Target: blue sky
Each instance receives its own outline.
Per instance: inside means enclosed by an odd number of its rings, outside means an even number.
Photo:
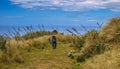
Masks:
[[[80,25],[91,26],[95,26],[98,24],[96,24],[97,22],[101,24],[107,22],[110,18],[115,17],[116,17],[120,16],[120,0],[0,0],[0,26],[15,26],[36,25],[40,24],[49,25],[58,25],[75,26]]]

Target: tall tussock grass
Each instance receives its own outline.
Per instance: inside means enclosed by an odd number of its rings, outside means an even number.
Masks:
[[[1,50],[5,49],[6,39],[7,38],[1,35],[0,36],[0,48]]]
[[[110,44],[119,44],[120,42],[120,18],[114,18],[110,20],[105,26],[101,27],[101,25],[97,23],[97,25],[102,29],[98,30],[93,30],[87,31],[87,30],[83,25],[82,28],[88,32],[84,35],[80,35],[82,34],[75,28],[67,29],[65,30],[73,35],[66,34],[68,35],[65,35],[61,34],[56,30],[50,31],[46,31],[43,25],[42,28],[43,28],[42,31],[40,26],[39,25],[40,30],[35,32],[32,26],[28,26],[23,28],[19,28],[17,29],[13,28],[12,32],[9,32],[10,35],[6,35],[9,37],[1,36],[0,37],[0,69],[1,69],[7,64],[14,63],[18,63],[20,64],[25,62],[24,55],[26,52],[29,53],[36,49],[41,50],[45,49],[50,46],[51,46],[51,39],[52,35],[56,35],[57,39],[57,43],[60,44],[66,44],[70,43],[74,48],[76,52],[74,53],[79,53],[75,55],[75,59],[79,62],[83,62],[87,60],[87,59],[92,57],[98,55],[102,54],[111,49]],[[24,35],[20,35],[20,32],[23,31],[26,33]],[[13,37],[10,37],[11,36]]]
[[[82,37],[77,37],[77,39],[76,37],[77,41],[75,41],[74,45],[75,49],[79,50],[79,55],[77,55],[77,58],[76,58],[78,62],[82,62],[86,60],[88,58],[95,56],[95,55],[104,53],[106,51],[111,49],[110,44],[113,44],[120,43],[120,24],[119,26],[120,22],[120,18],[114,18],[110,20],[105,26],[99,28],[102,28],[99,30],[91,30],[86,33],[87,34],[80,36]],[[98,27],[99,26],[101,25],[97,23]]]
[[[23,54],[18,44],[17,45],[17,41],[10,40],[6,40],[5,49],[4,50],[0,50],[1,54],[0,57],[1,55],[0,59],[0,63],[3,64],[0,68],[4,67],[6,64],[17,63],[23,63],[24,61],[22,54]]]
[[[48,39],[49,39],[48,37],[55,33],[57,34],[59,32],[56,30],[50,31],[42,30],[34,31],[33,27],[31,26],[26,26],[28,27],[20,28],[14,28],[10,31],[4,35],[2,37],[0,34],[0,69],[4,68],[3,69],[6,67],[6,63],[8,65],[12,63],[15,63],[22,64],[26,61],[25,58],[24,54],[27,53],[32,52],[32,51],[37,49],[41,50],[46,48],[51,45],[50,44],[50,43]],[[24,31],[27,34],[21,35],[20,33]],[[47,38],[43,36],[46,36],[44,35],[48,36]],[[42,39],[39,37],[43,37]]]
[[[100,31],[100,34],[99,35],[104,38],[105,38],[107,42],[112,43],[110,42],[114,43],[112,42],[116,43],[120,42],[120,18],[113,18],[104,26],[103,27]]]
[[[85,41],[83,36],[79,37],[80,38],[76,37],[73,41],[74,49],[78,51],[79,51],[83,48]]]
[[[83,45],[80,51],[80,54],[77,58],[78,63],[80,61],[81,62],[86,60],[84,59],[90,58],[88,57],[93,57],[95,55],[103,53],[107,48],[107,46],[104,42],[104,40],[102,40],[99,36],[99,32],[95,30],[90,30],[92,31],[88,31],[83,37],[84,37],[83,41],[85,42],[81,45]],[[81,42],[80,41],[80,43],[81,43]]]

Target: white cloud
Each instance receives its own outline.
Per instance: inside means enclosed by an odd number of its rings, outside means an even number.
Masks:
[[[31,8],[32,10],[32,8],[47,9],[53,10],[58,9],[66,11],[80,11],[91,10],[102,9],[106,9],[117,12],[120,12],[120,0],[10,0],[12,3],[20,6],[24,8]]]

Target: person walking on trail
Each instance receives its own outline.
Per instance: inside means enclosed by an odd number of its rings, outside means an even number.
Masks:
[[[52,45],[53,49],[56,49],[57,44],[57,40],[55,35],[53,35],[52,38]]]

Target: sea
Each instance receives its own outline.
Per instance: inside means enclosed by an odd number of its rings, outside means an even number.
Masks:
[[[84,34],[89,31],[95,29],[95,30],[99,30],[100,28],[97,26],[77,26],[79,25],[74,26],[62,25],[56,25],[52,26],[51,24],[51,26],[39,25],[29,25],[25,26],[0,26],[0,35],[2,35],[15,36],[13,35],[17,30],[17,33],[18,31],[21,36],[26,34],[27,33],[35,31],[39,31],[43,30],[50,31],[56,30],[61,33],[66,34],[73,34],[70,32],[74,32],[72,33],[79,35]]]

